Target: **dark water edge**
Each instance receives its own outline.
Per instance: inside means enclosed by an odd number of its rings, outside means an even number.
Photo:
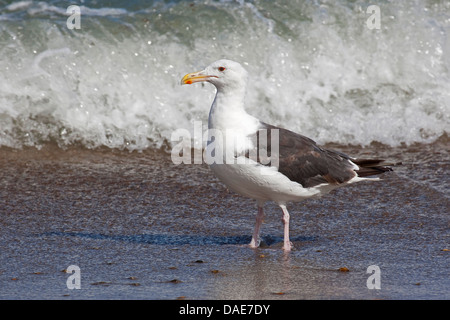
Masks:
[[[444,136],[435,143],[394,148],[375,144],[367,147],[328,145],[333,148],[360,157],[375,155],[395,162],[402,161],[403,165],[395,168],[395,172],[386,174],[381,182],[365,182],[339,189],[320,199],[290,205],[291,219],[291,236],[295,249],[289,255],[281,251],[283,233],[280,210],[273,204],[266,204],[266,218],[262,230],[264,246],[256,250],[246,247],[252,232],[256,207],[253,201],[229,192],[212,174],[206,165],[173,165],[169,154],[156,150],[148,150],[141,153],[109,150],[91,150],[76,148],[64,150],[51,146],[38,150],[32,148],[20,150],[0,148],[0,299],[450,299],[449,267],[450,243],[449,189],[450,150],[448,137]],[[63,272],[71,265],[79,265],[81,276],[81,289],[68,290],[66,283],[70,274]],[[369,276],[366,269],[373,264],[380,267],[381,289],[368,289],[366,284]]]

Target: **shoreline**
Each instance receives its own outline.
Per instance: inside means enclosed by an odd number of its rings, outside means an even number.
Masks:
[[[64,150],[47,146],[43,149],[11,150],[0,148],[0,218],[1,234],[0,273],[1,299],[269,299],[448,299],[449,229],[449,158],[448,137],[432,144],[393,148],[384,146],[365,147],[330,145],[325,146],[356,156],[379,155],[389,161],[404,162],[379,182],[358,184],[338,189],[323,198],[290,205],[294,250],[287,256],[281,251],[282,237],[281,214],[274,204],[266,204],[266,220],[262,227],[263,246],[255,250],[248,248],[256,211],[254,202],[230,192],[214,177],[206,165],[174,165],[170,160],[170,154],[157,150],[138,152],[78,149]],[[61,272],[71,265],[78,265],[81,271],[81,290],[69,290],[66,285],[69,274]],[[377,264],[381,271],[381,290],[367,289],[367,267]]]

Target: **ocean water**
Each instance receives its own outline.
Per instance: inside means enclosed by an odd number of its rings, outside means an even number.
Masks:
[[[47,144],[55,144],[61,148],[76,146],[91,149],[103,147],[138,151],[171,146],[170,134],[181,127],[192,131],[196,120],[206,124],[209,109],[215,90],[212,84],[181,86],[180,79],[184,74],[201,69],[217,59],[226,58],[238,61],[249,71],[247,111],[270,123],[283,126],[311,137],[320,143],[331,143],[365,145],[375,141],[391,146],[431,143],[449,132],[450,124],[450,2],[446,0],[436,1],[214,1],[75,1],[0,1],[0,145],[15,148],[31,147],[41,148]],[[80,29],[69,29],[67,8],[72,3],[80,6]],[[376,2],[380,15],[366,9]]]

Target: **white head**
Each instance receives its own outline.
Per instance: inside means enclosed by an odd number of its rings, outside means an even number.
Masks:
[[[208,82],[213,84],[220,91],[227,91],[231,89],[245,89],[247,81],[247,72],[239,63],[229,60],[223,59],[214,62],[201,71],[187,74],[181,79],[181,84],[190,84],[198,82]]]

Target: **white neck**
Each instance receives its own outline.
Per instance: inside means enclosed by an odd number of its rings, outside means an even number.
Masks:
[[[218,129],[223,130],[232,128],[238,126],[241,121],[251,116],[244,110],[245,88],[233,88],[233,90],[224,90],[224,88],[218,89],[214,100],[210,110],[209,116],[208,127],[211,129]]]
[[[221,150],[224,159],[228,157],[233,161],[235,154],[242,154],[249,146],[249,142],[247,138],[257,132],[260,121],[247,113],[244,108],[245,88],[236,88],[235,86],[234,90],[222,90],[219,87],[210,111],[208,125],[209,131],[208,142],[208,146],[216,150]],[[215,142],[210,144],[211,138],[213,134]]]

